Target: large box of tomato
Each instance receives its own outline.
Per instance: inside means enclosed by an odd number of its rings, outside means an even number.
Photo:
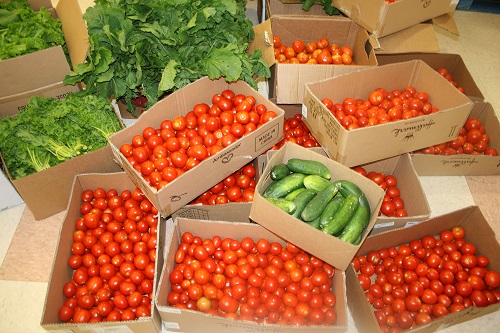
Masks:
[[[425,21],[432,19],[445,14],[453,13],[459,1],[453,0],[428,1],[410,0],[399,0],[395,1],[383,0],[333,0],[333,5],[373,35],[377,37],[383,37]]]
[[[488,137],[487,149],[494,149],[490,152],[485,150],[484,152],[473,151],[473,154],[465,153],[448,155],[442,154],[435,154],[436,150],[434,147],[434,154],[420,153],[415,152],[410,155],[418,176],[475,176],[500,175],[500,158],[497,153],[500,152],[500,122],[491,104],[486,102],[476,102],[470,114],[469,119],[476,119],[484,128],[484,133]],[[462,136],[465,144],[467,134]]]
[[[489,262],[485,269],[500,272],[500,247],[494,231],[478,207],[472,206],[427,220],[411,227],[398,229],[368,237],[359,250],[358,255],[363,256],[385,249],[395,249],[397,252],[402,244],[408,244],[414,240],[426,241],[429,246],[433,245],[432,238],[440,240],[440,233],[444,230],[451,230],[455,227],[463,228],[465,234],[463,241],[474,244],[475,253],[470,255],[464,265],[468,263],[472,266],[479,256],[486,256]],[[424,313],[424,306],[430,304],[431,316],[423,316],[420,326],[414,325],[411,329],[402,329],[403,332],[433,332],[464,323],[465,322],[499,310],[500,303],[487,305],[488,301],[484,293],[486,290],[491,291],[495,289],[485,285],[481,292],[473,296],[467,285],[474,280],[463,280],[466,285],[462,284],[459,295],[471,295],[455,299],[465,301],[464,297],[469,301],[481,299],[487,303],[482,306],[471,304],[457,312],[451,312],[449,307],[446,307],[446,297],[441,298],[443,303],[445,307],[439,306],[434,312],[432,299],[438,293],[431,294],[431,290],[439,290],[439,283],[435,283],[434,289],[429,289],[425,297],[428,304],[423,303],[424,296],[421,297],[421,306]],[[361,285],[353,265],[346,272],[346,282],[348,305],[358,332],[383,332],[378,323],[375,315],[373,306],[368,302],[366,294]],[[402,314],[399,323],[413,324],[415,320],[410,313],[410,317]],[[434,250],[433,253],[438,256],[433,258],[433,265],[443,260]],[[450,260],[461,260],[465,255],[457,251],[458,256]],[[443,273],[442,278],[454,284],[456,280],[450,281]],[[418,282],[423,291],[422,283],[426,283],[424,278]],[[460,237],[461,229],[455,229],[456,235]],[[439,276],[437,281],[441,282],[441,271],[437,268]],[[418,307],[418,302],[414,297],[412,303]],[[457,266],[450,262],[450,270]],[[435,318],[432,312],[443,316]],[[457,327],[457,331],[465,330],[465,328]],[[428,265],[421,268],[431,270]],[[414,274],[407,274],[408,279]],[[415,285],[418,294],[419,286]],[[412,257],[416,258],[416,251]],[[432,276],[430,271],[427,277]],[[444,296],[451,297],[442,292]],[[371,279],[376,279],[374,274]],[[458,292],[457,286],[454,292]],[[488,281],[493,282],[494,278]],[[468,272],[465,276],[469,276]]]
[[[300,16],[281,15],[273,17],[254,27],[255,38],[250,45],[250,49],[261,49],[263,57],[271,69],[271,78],[269,82],[269,97],[276,98],[278,104],[301,104],[304,96],[304,83],[315,81],[377,65],[375,53],[369,41],[368,33],[349,18],[344,17]],[[273,39],[274,35],[280,37],[282,44],[291,47],[293,42],[298,39],[305,43],[316,42],[322,38],[327,38],[330,44],[336,43],[340,47],[346,45],[352,49],[353,53],[352,60],[357,65],[337,65],[333,64],[317,65],[308,65],[292,63],[279,63],[275,58]]]
[[[361,235],[361,243],[368,235],[376,221],[383,197],[383,190],[371,180],[359,174],[347,167],[311,149],[302,147],[293,143],[287,143],[281,148],[272,154],[257,185],[249,217],[255,222],[275,233],[284,239],[290,242],[341,270],[345,270],[358,250],[360,245],[351,244],[309,225],[301,220],[292,216],[268,201],[262,194],[272,181],[269,173],[276,164],[285,163],[292,158],[318,161],[322,163],[331,171],[331,181],[344,180],[354,183],[358,186],[368,199],[370,210],[370,220]]]
[[[61,46],[53,46],[43,50],[12,58],[0,60],[0,88],[0,113],[12,115],[16,113],[25,106],[31,96],[54,97],[64,96],[67,92],[74,92],[79,90],[79,86],[64,86],[63,81],[64,77],[71,72],[67,56],[69,57],[73,65],[82,62],[85,58],[88,45],[85,23],[82,17],[82,10],[77,0],[59,1],[58,5],[54,8],[50,0],[29,0],[30,8],[37,12],[43,7],[55,18],[59,19],[62,23],[62,30],[68,51],[68,56]]]
[[[139,318],[114,321],[105,321],[106,317],[117,318],[115,313],[108,313],[114,308],[115,312],[119,310],[106,304],[99,306],[99,298],[94,302],[94,306],[87,300],[85,304],[90,305],[89,309],[96,309],[101,321],[93,323],[69,321],[63,322],[60,318],[60,310],[67,300],[64,291],[70,292],[72,288],[66,288],[69,281],[85,281],[85,274],[81,272],[77,273],[69,265],[74,250],[82,247],[75,246],[76,227],[80,218],[84,218],[80,210],[83,205],[82,198],[89,198],[88,194],[83,192],[90,190],[96,193],[101,190],[104,196],[116,189],[116,196],[121,198],[122,206],[119,205],[120,200],[113,200],[114,212],[117,216],[129,213],[132,208],[123,212],[118,211],[123,205],[124,200],[130,197],[130,193],[134,193],[136,187],[124,171],[115,173],[87,174],[77,175],[74,180],[66,214],[62,223],[59,235],[59,239],[48,285],[41,322],[41,326],[46,330],[52,332],[129,332],[140,333],[161,332],[161,320],[153,298],[156,292],[164,257],[163,252],[165,241],[165,227],[166,221],[152,212],[142,211],[129,214],[142,217],[146,220],[146,216],[152,217],[154,223],[146,225],[146,229],[135,230],[134,239],[131,231],[128,235],[124,229],[116,230],[115,235],[123,231],[123,236],[132,241],[132,246],[141,242],[147,245],[146,251],[153,251],[155,260],[151,262],[153,255],[149,257],[150,263],[154,263],[154,276],[151,280],[150,273],[143,266],[147,264],[143,257],[131,266],[126,261],[120,262],[120,256],[123,261],[125,253],[120,251],[121,246],[125,241],[118,243],[119,237],[112,239],[109,248],[98,246],[86,251],[93,254],[100,250],[109,253],[120,253],[108,259],[108,264],[112,265],[117,272],[121,269],[123,273],[132,275],[132,270],[136,270],[144,274],[134,274],[131,280],[134,286],[126,286],[130,292],[138,291],[144,295],[151,294],[151,301],[145,305],[150,314]],[[88,278],[91,267],[100,267],[94,280],[87,279],[85,285],[92,296],[107,295],[98,289],[101,282],[103,287],[105,282],[113,290],[121,290],[118,284],[110,285],[116,282],[126,282],[119,272],[111,277],[104,272],[105,261],[102,266],[90,266],[86,269]],[[131,312],[130,302],[133,298],[127,297],[126,302],[110,299],[111,305],[118,304],[124,315]],[[105,207],[97,203],[99,199],[94,198],[90,205],[95,208]],[[154,239],[156,236],[156,249],[148,245],[148,239]],[[90,319],[90,314],[78,315],[74,314],[76,319]],[[142,207],[151,206],[141,204],[147,199],[143,197],[142,201],[134,199],[137,204]],[[88,258],[89,262],[102,260],[106,256],[94,258]],[[107,199],[108,209],[112,207],[110,198]],[[104,239],[99,237],[98,242],[94,246],[101,243]],[[104,213],[99,220],[104,222]],[[88,244],[83,239],[80,244]],[[117,223],[123,228],[124,223]],[[118,246],[118,251],[111,246]],[[117,297],[120,291],[112,297]],[[61,310],[62,314],[68,313]],[[82,265],[79,269],[86,266]]]
[[[173,283],[171,282],[170,275],[176,267],[176,255],[183,240],[183,233],[189,233],[204,240],[211,240],[218,236],[223,240],[234,240],[238,244],[243,245],[243,239],[251,238],[256,245],[260,239],[271,243],[276,250],[285,249],[287,245],[286,241],[277,235],[257,224],[226,221],[204,221],[195,219],[177,218],[174,222],[171,238],[166,241],[167,252],[158,287],[155,300],[161,316],[163,327],[172,332],[224,332],[228,333],[239,332],[262,332],[266,333],[279,332],[291,333],[296,332],[309,332],[313,330],[317,332],[348,332],[345,296],[345,285],[344,272],[335,269],[330,285],[336,301],[333,307],[336,318],[334,324],[321,323],[315,326],[311,321],[310,317],[302,318],[300,322],[309,321],[308,325],[287,325],[284,315],[278,323],[268,323],[277,319],[278,311],[268,318],[260,322],[249,320],[249,317],[237,319],[231,313],[224,319],[224,313],[208,314],[192,309],[187,309],[180,306],[174,306],[168,303],[176,298],[170,295]],[[254,310],[255,315],[265,316],[269,311],[263,304]],[[282,284],[286,290],[289,273],[281,274]],[[247,304],[242,304],[236,316],[243,315]],[[253,292],[265,293],[262,287],[254,287]],[[251,279],[256,276],[258,267],[254,267]],[[215,305],[216,300],[211,300],[212,309],[218,309]],[[272,270],[265,268],[264,263],[261,267],[263,272]],[[261,247],[261,252],[265,253],[265,247]],[[235,281],[241,275],[233,277]],[[293,321],[300,318],[289,318]],[[294,261],[290,255],[289,261]],[[323,317],[319,315],[318,322]],[[317,259],[315,263],[321,263]],[[247,311],[245,315],[251,315]],[[299,263],[296,268],[300,269]],[[245,276],[242,269],[242,276]]]
[[[451,140],[457,137],[473,106],[473,102],[433,69],[420,59],[406,62],[385,65],[350,73],[316,82],[307,83],[302,112],[304,121],[316,139],[332,159],[348,166],[355,166],[398,155],[445,141]],[[424,113],[423,102],[417,103],[412,107],[415,111],[420,108],[422,115],[417,111],[407,118],[397,114],[398,108],[394,109],[395,113],[391,117],[392,101],[385,104],[387,115],[382,118],[370,114],[362,115],[377,120],[376,125],[355,128],[350,130],[344,127],[321,100],[328,98],[335,104],[343,104],[347,98],[359,99],[369,102],[369,97],[378,87],[390,92],[397,90],[404,91],[408,87],[413,87],[415,91],[427,93],[429,97],[428,102],[439,112]],[[374,100],[368,107],[372,107],[383,103],[383,95]],[[378,119],[382,119],[386,123],[378,124]],[[378,97],[375,92],[372,97]],[[403,112],[403,105],[399,111]]]
[[[154,204],[162,216],[169,216],[183,206],[189,203],[203,193],[270,148],[282,138],[284,112],[264,96],[250,87],[247,83],[240,81],[229,83],[222,79],[214,80],[204,77],[167,96],[151,107],[147,112],[142,114],[134,124],[109,137],[109,141],[116,161],[124,169],[134,182]],[[179,116],[185,117],[197,104],[204,103],[211,106],[214,95],[219,95],[225,90],[231,90],[236,94],[255,97],[256,105],[260,104],[268,111],[274,111],[276,116],[222,149],[213,155],[207,156],[203,161],[190,160],[198,165],[182,173],[177,177],[169,180],[167,184],[159,189],[153,186],[143,176],[144,172],[139,172],[119,149],[125,144],[131,144],[135,135],[142,135],[144,128],[160,129],[161,123],[166,120],[172,120]],[[222,138],[222,129],[219,129]]]

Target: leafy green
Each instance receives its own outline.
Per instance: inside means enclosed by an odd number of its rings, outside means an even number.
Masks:
[[[331,16],[336,15],[340,15],[341,13],[335,6],[334,8],[332,1],[326,0],[322,0],[318,1],[314,0],[300,0],[298,1],[303,3],[302,9],[305,11],[309,11],[311,7],[315,4],[319,4],[323,6],[323,8],[327,14]]]
[[[122,128],[111,104],[108,100],[100,96],[86,94],[82,92],[68,94],[66,98],[62,100],[35,96],[31,97],[26,107],[13,117],[6,117],[0,118],[0,149],[6,165],[14,180],[51,167],[72,158],[103,147],[108,144],[108,137]]]
[[[31,9],[27,0],[10,0],[8,3],[0,2],[0,60],[4,60],[56,46],[61,45],[68,56],[67,48],[62,30],[62,25],[60,20],[54,19],[46,8],[42,7],[37,13]]]
[[[249,42],[254,38],[253,24],[246,16],[246,0],[180,0],[97,0],[94,7],[89,8],[84,15],[88,30],[90,47],[86,60],[83,64],[75,66],[74,71],[65,78],[66,85],[84,81],[89,93],[97,93],[109,99],[113,98],[125,100],[128,110],[135,115],[132,99],[136,98],[140,93],[148,99],[147,107],[155,103],[162,97],[204,76],[214,79],[225,77],[228,82],[243,80],[256,89],[256,77],[270,77],[270,70],[264,61],[260,49],[248,55]]]

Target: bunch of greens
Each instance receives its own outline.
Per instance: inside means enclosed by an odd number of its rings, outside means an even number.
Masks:
[[[53,18],[47,9],[42,6],[38,12],[32,10],[27,0],[10,0],[8,3],[0,2],[0,60],[8,59],[48,48],[54,46],[61,45],[66,54],[68,54],[62,29],[61,21]]]
[[[130,112],[135,115],[132,100],[139,96],[139,92],[148,99],[147,107],[153,104],[164,95],[172,92],[204,76],[214,79],[224,77],[230,83],[241,79],[257,89],[255,77],[270,77],[270,71],[263,59],[260,50],[247,54],[249,43],[254,37],[252,22],[246,16],[246,0],[115,0],[97,0],[95,6],[88,9],[84,15],[88,30],[90,47],[85,63],[75,66],[74,72],[67,76],[64,82],[68,85],[83,81],[91,94],[95,92],[107,98],[124,99]]]
[[[0,149],[6,166],[14,179],[20,178],[56,165],[71,158],[103,147],[108,144],[108,137],[122,128],[111,104],[108,100],[100,96],[86,94],[82,92],[69,94],[63,101],[55,98],[31,97],[26,107],[13,117],[4,117],[0,119]]]
[[[321,1],[313,0],[300,0],[298,1],[303,3],[302,9],[305,11],[309,11],[311,7],[315,4],[319,4],[323,6],[323,8],[327,14],[331,16],[336,15],[340,15],[341,13],[337,8],[333,6],[333,4],[331,0],[319,0]]]

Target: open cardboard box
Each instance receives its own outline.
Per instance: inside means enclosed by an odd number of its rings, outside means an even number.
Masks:
[[[164,326],[169,332],[222,332],[226,333],[243,332],[258,332],[269,333],[278,332],[282,333],[307,332],[311,331],[324,333],[331,332],[347,332],[347,319],[345,293],[345,273],[336,269],[333,279],[333,291],[336,296],[336,303],[335,308],[337,315],[337,322],[332,326],[287,326],[272,324],[261,324],[249,321],[235,320],[206,314],[198,311],[176,308],[168,305],[167,297],[171,289],[171,283],[169,279],[169,275],[175,265],[175,254],[179,246],[181,237],[184,232],[190,232],[194,235],[206,239],[218,235],[223,239],[228,238],[239,240],[249,237],[256,241],[262,237],[270,242],[279,242],[283,247],[287,243],[282,238],[257,224],[217,221],[204,221],[193,219],[175,218],[171,239],[167,239],[166,244],[167,252],[156,295],[155,301]]]
[[[408,217],[389,217],[382,215],[378,216],[375,224],[369,236],[390,230],[403,227],[407,227],[420,222],[429,218],[431,212],[421,183],[416,172],[409,154],[407,153],[371,163],[360,165],[368,172],[373,171],[395,176],[397,180],[397,186],[401,193],[401,198],[405,204],[405,208],[408,214]]]
[[[350,167],[375,161],[409,152],[442,142],[451,140],[457,137],[473,106],[473,102],[422,60],[413,60],[365,69],[316,82],[307,83],[302,112],[304,121],[313,135],[331,158]],[[390,91],[404,88],[411,85],[418,91],[427,92],[430,97],[429,101],[441,111],[431,114],[348,131],[340,123],[320,100],[328,97],[335,103],[341,103],[348,97],[366,100],[372,91],[380,87]]]
[[[411,154],[411,158],[416,171],[419,176],[473,176],[500,175],[500,156],[493,156],[464,154],[456,155],[447,155]],[[476,102],[469,116],[478,119],[485,128],[485,131],[490,137],[489,147],[493,147],[500,153],[500,122],[491,104],[486,102]]]
[[[415,60],[422,60],[436,71],[441,68],[446,68],[452,76],[454,81],[460,86],[464,88],[466,96],[473,101],[484,101],[484,97],[466,66],[462,58],[459,54],[441,53],[409,53],[407,54],[381,54],[377,55],[379,65],[383,65],[400,62]]]
[[[162,216],[168,216],[197,197],[204,192],[261,154],[281,140],[283,134],[284,112],[260,93],[251,88],[245,81],[239,81],[232,83],[227,83],[225,79],[211,80],[206,76],[174,92],[161,100],[140,116],[137,121],[130,126],[113,135],[109,139],[115,159],[159,211]],[[133,136],[139,133],[146,127],[160,128],[161,122],[166,119],[172,119],[177,116],[187,114],[198,103],[211,103],[213,95],[219,94],[226,89],[230,89],[237,93],[255,96],[257,104],[264,104],[268,110],[274,110],[277,114],[276,118],[263,125],[253,132],[241,138],[215,155],[207,158],[194,168],[186,172],[159,190],[152,187],[130,163],[120,151],[121,144],[131,143]]]
[[[399,0],[392,3],[388,3],[383,0],[333,0],[333,5],[377,38],[383,37],[417,24],[446,14],[453,13],[458,3],[456,0],[432,1],[406,0]]]
[[[4,115],[13,115],[25,106],[31,96],[35,95],[45,97],[63,97],[66,93],[80,90],[79,86],[64,86],[63,81],[64,77],[70,73],[70,66],[61,46],[55,46],[50,48],[14,58],[0,61],[0,85],[2,89],[0,93],[0,112]],[[77,0],[68,0],[60,1],[55,9],[50,0],[29,0],[32,10],[38,10],[44,6],[56,18],[60,19],[62,23],[62,28],[72,65],[83,62],[88,46],[85,23],[82,17],[82,13]]]
[[[458,225],[465,229],[465,240],[474,244],[477,249],[476,255],[486,255],[489,260],[489,268],[500,272],[500,247],[494,231],[488,223],[478,207],[472,206],[430,219],[408,228],[397,229],[367,238],[359,250],[358,255],[365,255],[371,251],[375,251],[381,249],[408,243],[414,239],[420,239],[424,236],[431,235],[439,237],[441,231]],[[382,332],[375,318],[371,305],[366,299],[365,293],[362,289],[352,266],[346,272],[346,284],[349,309],[359,332]],[[479,307],[473,306],[462,311],[446,315],[432,321],[428,324],[403,332],[434,332],[500,310],[500,302],[486,307]]]
[[[40,326],[51,333],[56,331],[81,333],[88,332],[127,332],[142,333],[161,332],[161,320],[153,299],[151,303],[152,309],[152,316],[130,321],[86,323],[61,322],[58,317],[59,308],[64,304],[63,286],[66,282],[70,281],[73,275],[73,271],[68,265],[68,260],[71,255],[71,247],[73,243],[73,234],[75,230],[75,222],[80,216],[81,196],[83,191],[89,189],[103,188],[107,191],[111,189],[117,190],[119,194],[125,190],[133,191],[136,187],[124,172],[104,174],[82,174],[75,177],[72,186],[71,196],[68,205],[67,211],[61,226],[58,243],[49,280]],[[153,283],[153,296],[156,292],[164,257],[163,250],[165,242],[165,235],[164,230],[166,221],[158,217],[157,243],[155,269],[155,277]]]
[[[255,38],[250,45],[250,50],[258,49],[262,50],[263,57],[271,69],[271,78],[269,82],[269,97],[276,98],[278,104],[301,104],[304,96],[304,83],[316,81],[369,67],[378,66],[375,53],[370,43],[368,33],[349,18],[333,16],[283,16],[274,16],[262,23],[254,27]],[[341,46],[348,45],[353,49],[353,60],[358,65],[320,65],[288,64],[276,63],[274,56],[273,35],[279,36],[285,45],[291,45],[295,39],[301,39],[306,43],[310,41],[316,41],[323,37],[327,38],[330,43],[336,43]]]
[[[359,186],[366,196],[370,204],[371,216],[370,221],[363,234],[361,244],[375,224],[384,193],[382,189],[371,180],[313,150],[291,143],[287,143],[281,148],[272,154],[257,185],[249,217],[255,222],[299,247],[341,270],[345,270],[358,250],[359,246],[348,243],[312,227],[275,206],[265,199],[261,194],[272,181],[269,174],[273,166],[280,163],[285,163],[292,158],[298,158],[318,161],[327,166],[332,175],[332,180],[348,180]]]

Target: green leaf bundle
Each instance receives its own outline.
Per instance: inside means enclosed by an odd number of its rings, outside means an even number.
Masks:
[[[62,46],[66,55],[68,54],[60,20],[54,19],[46,8],[42,7],[37,13],[31,9],[27,0],[11,0],[6,3],[0,2],[0,60],[8,59],[31,53],[59,45]]]
[[[83,92],[71,93],[63,100],[35,96],[31,97],[26,107],[13,117],[4,117],[0,119],[0,148],[5,164],[13,178],[17,179],[51,167],[72,158],[103,147],[108,144],[108,137],[122,128],[111,104],[108,100],[100,96],[87,94]]]
[[[183,87],[205,75],[213,79],[225,77],[228,82],[243,80],[256,89],[255,77],[270,77],[269,68],[262,58],[260,50],[247,54],[249,43],[254,37],[252,22],[246,17],[246,0],[149,0],[97,0],[95,6],[88,9],[84,15],[88,30],[90,47],[86,60],[83,64],[75,66],[74,72],[67,76],[64,82],[68,84],[84,82],[89,93],[97,93],[107,98],[124,99],[130,112],[135,115],[133,101],[140,93],[147,98],[149,106],[155,103],[163,96]]]

